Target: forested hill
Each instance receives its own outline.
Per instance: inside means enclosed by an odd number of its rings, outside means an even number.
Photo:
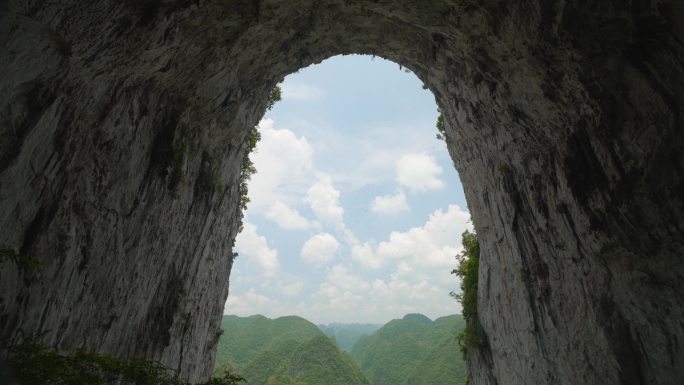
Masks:
[[[319,327],[300,317],[292,316],[270,319],[260,315],[248,317],[224,316],[222,323],[223,334],[218,344],[215,374],[219,374],[226,368],[247,378],[249,385],[459,385],[465,382],[465,365],[455,337],[465,327],[461,315],[446,316],[433,321],[421,314],[408,314],[402,319],[393,320],[367,336],[377,325],[332,324]],[[338,336],[346,329],[356,341],[350,355],[340,350]],[[333,335],[327,337],[321,329]]]
[[[271,350],[266,350],[243,369],[242,375],[249,379],[249,385],[370,385],[369,381],[348,354],[342,352],[328,336],[320,335],[302,343],[296,344],[291,341],[283,343]]]
[[[250,317],[224,316],[222,323],[224,332],[219,341],[214,374],[220,374],[224,368],[228,368],[246,378],[249,385],[371,385],[348,354],[341,352],[332,339],[322,333],[314,324],[300,317],[292,316],[271,319],[259,315]]]
[[[218,343],[215,370],[229,364],[236,368],[244,365],[253,358],[261,351],[266,348],[275,346],[284,341],[291,340],[298,342],[302,342],[322,334],[316,325],[300,317],[294,316],[288,316],[275,319],[270,319],[260,315],[256,315],[248,317],[240,317],[232,315],[224,315],[221,326],[223,333]]]
[[[454,315],[440,318],[434,321],[422,315],[408,315],[402,319],[392,320],[371,336],[361,337],[352,349],[352,356],[361,368],[373,385],[459,385],[465,382],[465,364],[455,337],[465,325],[461,315]]]

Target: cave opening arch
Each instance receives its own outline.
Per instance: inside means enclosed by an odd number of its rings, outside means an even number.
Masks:
[[[460,234],[470,226],[465,198],[444,142],[436,138],[438,113],[433,94],[421,88],[421,82],[407,70],[401,71],[395,63],[370,57],[338,57],[290,76],[280,85],[284,99],[265,115],[259,125],[261,140],[250,157],[258,173],[252,175],[248,192],[249,200],[243,222],[245,231],[237,237],[235,250],[240,256],[233,265],[230,301],[240,308],[237,313],[227,305],[226,312],[243,316],[258,313],[269,316],[285,315],[297,308],[297,314],[315,322],[385,322],[392,318],[402,318],[405,312],[418,311],[433,318],[457,312],[457,303],[445,295],[458,287],[450,272],[454,267],[454,257],[460,246]],[[337,287],[340,278],[354,275],[360,287],[378,280],[383,289],[391,280],[389,272],[397,272],[399,262],[422,273],[394,282],[400,287],[426,282],[420,293],[429,288],[443,292],[443,296],[423,304],[397,298],[384,305],[378,296],[369,297],[352,312],[314,311],[297,307],[303,301],[324,302],[313,298],[323,283]],[[246,310],[244,296],[251,291],[279,301],[277,309],[269,307]],[[297,302],[281,294],[281,272],[305,285],[301,295],[293,295]],[[331,251],[318,258],[314,245],[329,245]],[[328,280],[328,270],[338,265],[335,282]],[[394,308],[389,313],[369,312],[372,308]],[[259,288],[245,282],[248,276],[260,283]],[[361,293],[345,284],[343,289],[364,296],[370,293]],[[416,308],[399,312],[398,305],[410,305]],[[305,243],[310,245],[305,258],[302,250]],[[411,247],[398,239],[417,244]],[[379,255],[380,243],[384,249]],[[233,302],[237,293],[239,302]],[[330,319],[335,313],[339,319]]]
[[[281,316],[296,315],[316,324],[343,322],[384,324],[393,319],[401,319],[408,313],[422,313],[434,320],[459,312],[458,303],[447,294],[458,287],[457,279],[450,272],[455,266],[455,257],[467,219],[461,217],[465,204],[460,187],[444,142],[435,138],[437,113],[433,94],[421,88],[421,82],[406,69],[402,71],[397,64],[378,58],[345,56],[333,58],[289,76],[280,85],[284,97],[260,122],[261,139],[252,159],[257,170],[249,189],[250,202],[245,215],[243,232],[236,240],[235,250],[239,255],[233,264],[226,314],[248,317],[257,314],[273,319]],[[379,243],[389,242],[390,232],[403,233],[406,238],[414,232],[431,236],[426,248],[414,247],[416,257],[383,255],[381,262],[369,255],[369,264],[384,264],[376,269],[369,268],[353,258],[347,238],[313,212],[305,200],[312,185],[327,186],[326,191],[339,190],[339,207],[343,209],[342,224],[358,241],[361,249],[376,254]],[[414,193],[395,181],[395,161],[390,167],[361,172],[363,182],[351,188],[349,178],[356,178],[356,166],[374,155],[385,160],[392,155],[426,155],[445,171],[434,175],[447,186]],[[258,185],[270,185],[263,195],[277,195],[282,209],[286,207],[310,222],[324,222],[313,229],[304,225],[287,228],[272,217],[263,218],[273,206],[258,195]],[[398,189],[405,191],[406,212],[381,214],[373,213],[369,204],[380,195],[395,195]],[[325,239],[336,239],[340,247],[329,262],[312,261],[313,255],[302,258],[302,246],[313,238],[317,245],[328,245]],[[322,183],[311,172],[302,177],[296,172],[307,162],[301,157],[292,155],[288,148],[302,149],[304,139],[311,146],[314,168],[331,177],[331,183]],[[231,338],[245,342],[233,333],[240,329],[235,318],[224,316],[226,330],[219,343],[216,365],[227,364],[226,349]],[[444,341],[453,351],[441,356],[454,365],[463,364],[454,333]],[[397,273],[399,261],[421,273],[393,281],[384,270]],[[259,177],[273,176],[273,168],[287,170],[282,184],[269,184]],[[426,284],[416,288],[416,297],[433,288],[441,293],[421,300],[409,300],[409,289],[421,283]],[[395,364],[407,371],[422,360],[403,357],[402,364]],[[288,90],[309,90],[307,99],[288,98]],[[437,383],[458,383],[461,374],[444,370],[442,380],[452,374],[452,380]],[[372,308],[389,309],[394,305],[413,306],[400,311],[394,309],[380,313]],[[430,269],[422,265],[419,255],[440,266]],[[446,216],[453,217],[458,225],[442,228]],[[246,377],[256,376],[243,366],[234,369]],[[282,294],[301,283],[299,294]],[[335,298],[326,296],[333,291],[345,294]],[[402,375],[393,370],[390,382]],[[401,141],[397,136],[413,138],[413,142]],[[281,138],[282,147],[277,147],[276,138]],[[338,162],[349,165],[344,170]],[[364,191],[360,198],[356,188]],[[284,190],[290,193],[281,199]]]
[[[482,247],[480,315],[492,349],[468,358],[474,383],[631,383],[677,384],[684,343],[682,268],[682,156],[681,111],[684,83],[681,67],[684,10],[677,1],[601,8],[578,2],[551,4],[540,1],[476,4],[470,1],[247,1],[112,3],[104,1],[33,4],[11,0],[2,9],[3,70],[2,95],[3,140],[0,161],[1,244],[41,260],[40,279],[30,280],[6,259],[0,271],[2,339],[15,337],[21,328],[44,333],[45,342],[64,351],[81,346],[100,352],[126,356],[143,355],[178,368],[183,378],[195,380],[208,375],[231,264],[228,251],[239,227],[238,172],[246,133],[262,115],[269,92],[283,76],[333,55],[357,53],[381,56],[411,69],[433,92],[446,119],[449,150],[460,173]]]

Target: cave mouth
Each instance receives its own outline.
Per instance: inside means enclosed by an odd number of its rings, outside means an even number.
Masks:
[[[318,354],[311,364],[319,374],[331,370],[329,362],[338,362],[337,379],[318,379],[316,383],[360,383],[366,378],[373,383],[384,377],[383,383],[432,383],[459,384],[465,381],[465,366],[457,337],[465,329],[459,302],[448,293],[459,292],[459,279],[450,272],[456,267],[462,232],[471,226],[462,189],[444,141],[437,138],[438,110],[433,96],[411,72],[397,64],[377,57],[355,55],[334,57],[285,77],[275,94],[281,97],[258,123],[259,141],[250,156],[251,165],[258,171],[249,179],[242,230],[236,237],[230,289],[223,316],[213,375],[220,375],[225,368],[246,378],[252,383],[282,383],[283,372],[297,379],[307,378],[309,369],[292,369],[293,359],[314,348]]]
[[[263,114],[270,91],[285,75],[338,54],[376,54],[409,68],[433,93],[446,121],[448,150],[458,170],[482,247],[478,316],[491,348],[469,353],[468,362],[473,384],[578,383],[679,383],[684,346],[684,294],[682,181],[684,137],[681,132],[684,78],[681,68],[684,11],[681,2],[600,5],[589,2],[476,2],[380,0],[371,2],[298,0],[290,1],[113,2],[68,0],[46,3],[7,2],[0,8],[3,76],[0,80],[0,138],[0,247],[39,261],[40,271],[30,271],[4,257],[0,271],[0,340],[13,340],[23,331],[40,334],[43,342],[65,352],[82,348],[119,356],[144,356],[178,369],[181,377],[195,381],[209,376],[232,263],[230,251],[241,222],[239,171],[247,135]]]
[[[471,228],[463,189],[436,126],[438,111],[432,95],[413,74],[390,61],[368,56],[339,56],[286,77],[279,87],[282,98],[262,119],[258,127],[260,140],[250,156],[251,163],[258,172],[250,177],[242,232],[237,236],[234,250],[238,255],[231,273],[233,279],[225,313],[243,315],[261,314],[271,317],[291,315],[297,308],[299,315],[317,322],[386,322],[390,319],[403,317],[407,312],[420,312],[435,318],[456,313],[459,306],[447,294],[458,289],[457,279],[450,273],[456,264],[455,256],[460,250],[461,233]],[[403,291],[394,295],[388,287]]]

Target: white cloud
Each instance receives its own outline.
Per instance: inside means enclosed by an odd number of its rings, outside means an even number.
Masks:
[[[324,94],[322,90],[316,87],[308,85],[303,83],[299,83],[291,81],[287,81],[281,85],[282,97],[285,100],[290,100],[307,101],[318,100],[324,96]]]
[[[460,249],[461,234],[467,229],[471,229],[470,220],[470,214],[466,211],[464,211],[457,205],[450,204],[446,212],[441,209],[437,210],[430,215],[426,223],[422,226],[412,228],[404,232],[391,232],[388,242],[382,242],[377,249],[383,254],[393,256],[420,255],[426,251],[425,247],[434,248],[447,247]]]
[[[279,290],[285,295],[290,297],[298,295],[302,290],[304,286],[304,284],[300,281],[289,283],[280,285]]]
[[[396,169],[397,161],[406,154],[436,154],[443,149],[444,143],[437,140],[434,135],[428,134],[423,130],[425,124],[408,118],[403,124],[379,125],[369,125],[362,128],[363,135],[351,135],[337,127],[325,127],[325,122],[307,123],[309,140],[315,144],[317,160],[325,162],[326,167],[325,171],[333,176],[336,186],[343,191],[354,191],[369,185],[378,185],[394,182],[396,178]],[[350,153],[349,148],[355,149]]]
[[[368,242],[363,244],[359,244],[352,247],[352,258],[360,263],[365,267],[373,269],[377,269],[383,266],[383,262],[382,258],[377,255],[373,250],[372,246]]]
[[[277,271],[279,267],[278,255],[277,250],[270,248],[267,243],[266,238],[257,234],[257,226],[245,221],[243,225],[243,229],[237,236],[235,242],[235,248],[238,253],[246,256],[252,261],[259,265],[265,277],[272,277]]]
[[[335,173],[335,178],[336,182],[342,183],[347,186],[350,190],[356,190],[368,185],[374,185],[388,183],[392,182],[393,176],[397,161],[401,155],[407,151],[404,149],[388,149],[378,148],[377,142],[370,142],[361,140],[356,138],[351,138],[356,140],[350,141],[348,138],[349,143],[344,145],[343,149],[353,148],[358,149],[359,153],[358,158],[352,157],[348,159],[344,159],[345,168],[340,172]],[[353,173],[345,172],[347,168],[355,170]],[[331,149],[329,153],[335,150]]]
[[[371,292],[370,292],[372,296],[383,299],[388,299],[394,296],[394,294],[383,280],[379,279],[375,279],[372,285]]]
[[[346,225],[347,224],[342,223],[341,225],[337,226],[338,235],[339,233],[343,237],[349,247],[359,244],[359,240],[358,239],[353,232],[353,231],[349,229]]]
[[[419,192],[441,188],[445,185],[439,177],[442,173],[442,169],[435,161],[432,157],[424,154],[408,154],[401,157],[398,161],[396,166],[397,178],[399,184],[408,188],[413,192]]]
[[[327,174],[319,173],[317,182],[308,189],[306,200],[309,204],[315,215],[322,221],[329,224],[340,225],[343,223],[343,219],[344,209],[340,206],[339,201],[340,192],[333,187],[331,178]]]
[[[300,215],[299,212],[291,208],[283,202],[278,201],[272,205],[266,214],[266,217],[276,223],[282,228],[290,230],[299,230],[306,229],[310,226],[308,220]]]
[[[440,209],[433,212],[423,225],[391,233],[387,240],[375,246],[369,242],[351,245],[351,258],[369,268],[376,269],[389,265],[395,267],[389,277],[366,281],[363,276],[348,267],[338,264],[331,268],[325,280],[304,311],[303,315],[325,320],[347,322],[358,320],[386,320],[390,317],[401,317],[408,312],[420,312],[432,317],[460,312],[459,304],[447,294],[459,287],[458,279],[449,272],[456,266],[455,255],[461,250],[460,241],[462,232],[466,229],[471,229],[469,214],[456,205],[449,205],[447,210]]]
[[[318,292],[313,296],[316,301],[313,305],[313,311],[335,312],[336,313],[345,312],[358,313],[359,309],[364,308],[368,301],[367,292],[372,286],[359,276],[354,274],[350,269],[339,264],[332,267],[326,276],[327,280],[321,284]]]
[[[260,212],[272,207],[277,201],[286,204],[299,203],[301,192],[314,181],[312,176],[314,172],[313,157],[313,149],[305,137],[297,137],[291,130],[274,128],[273,120],[265,119],[259,123],[259,129],[261,133],[261,140],[250,157],[258,172],[253,175],[249,183],[249,193],[250,201],[248,205],[250,212],[255,211]]]
[[[248,316],[258,314],[273,318],[291,314],[304,314],[307,307],[305,303],[301,302],[290,302],[284,301],[276,296],[271,296],[267,294],[256,292],[254,288],[250,288],[246,293],[230,293],[224,308],[224,314],[232,314],[242,316]]]
[[[461,251],[462,247],[460,243],[462,233],[467,229],[472,229],[469,213],[460,209],[458,205],[449,205],[446,212],[439,209],[432,213],[424,225],[411,228],[405,231],[392,231],[387,240],[379,243],[375,248],[369,243],[357,244],[352,247],[352,258],[368,268],[377,269],[389,262],[397,263],[397,268],[394,275],[407,277],[419,270],[428,275],[432,272],[439,273],[442,277],[446,276],[448,281],[449,268],[455,265],[454,257]]]
[[[256,293],[253,288],[243,295],[229,294],[224,310],[224,314],[229,314],[250,315],[260,313],[266,313],[270,309],[277,305],[278,302],[266,296]]]
[[[340,244],[335,237],[328,233],[322,233],[312,237],[303,244],[300,255],[307,262],[320,264],[328,262],[333,259],[339,248]]]
[[[408,211],[409,207],[406,200],[406,196],[403,191],[401,191],[394,195],[390,195],[378,196],[374,198],[370,205],[370,209],[375,213],[382,214],[395,214],[401,212]]]
[[[453,278],[450,273],[451,268],[455,267],[455,256],[463,249],[460,243],[462,231],[473,228],[469,223],[470,217],[468,212],[462,210],[456,205],[450,205],[445,213],[440,209],[431,214],[428,220],[423,226],[415,227],[403,232],[396,231],[391,233],[388,240],[379,244],[375,252],[384,260],[393,260],[398,262],[397,269],[393,276],[414,279],[432,279],[445,283],[453,282]]]
[[[425,279],[414,281],[393,277],[388,280],[376,279],[369,283],[344,266],[336,265],[329,273],[325,282],[321,284],[318,292],[312,297],[313,301],[309,303],[301,314],[305,317],[315,318],[319,322],[357,322],[361,320],[368,322],[386,322],[391,318],[399,318],[410,312],[420,312],[432,317],[459,312],[458,303],[447,294],[449,290]]]
[[[435,285],[423,280],[413,283],[394,277],[387,283],[379,279],[375,280],[371,289],[371,295],[388,300],[394,300],[399,299],[403,301],[407,299],[417,300],[411,304],[419,308],[422,303],[428,304],[442,296],[447,296],[446,292]],[[407,301],[410,303],[413,301]]]
[[[342,291],[357,292],[366,292],[370,287],[370,285],[360,277],[354,274],[345,266],[338,264],[333,267],[328,274],[327,277],[330,284],[341,289]]]

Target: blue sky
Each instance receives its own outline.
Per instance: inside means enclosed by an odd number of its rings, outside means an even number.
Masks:
[[[281,86],[283,97],[259,124],[262,138],[251,158],[259,172],[251,178],[249,190],[250,201],[245,217],[243,230],[236,240],[237,257],[231,275],[230,292],[224,313],[241,315],[262,314],[270,317],[297,314],[317,323],[340,322],[364,322],[383,323],[409,312],[421,312],[433,318],[460,312],[459,304],[447,294],[460,285],[450,271],[456,264],[454,257],[460,250],[460,233],[471,226],[462,187],[443,142],[436,139],[437,106],[432,95],[414,74],[401,69],[397,64],[376,57],[352,55],[335,57],[286,77]]]

